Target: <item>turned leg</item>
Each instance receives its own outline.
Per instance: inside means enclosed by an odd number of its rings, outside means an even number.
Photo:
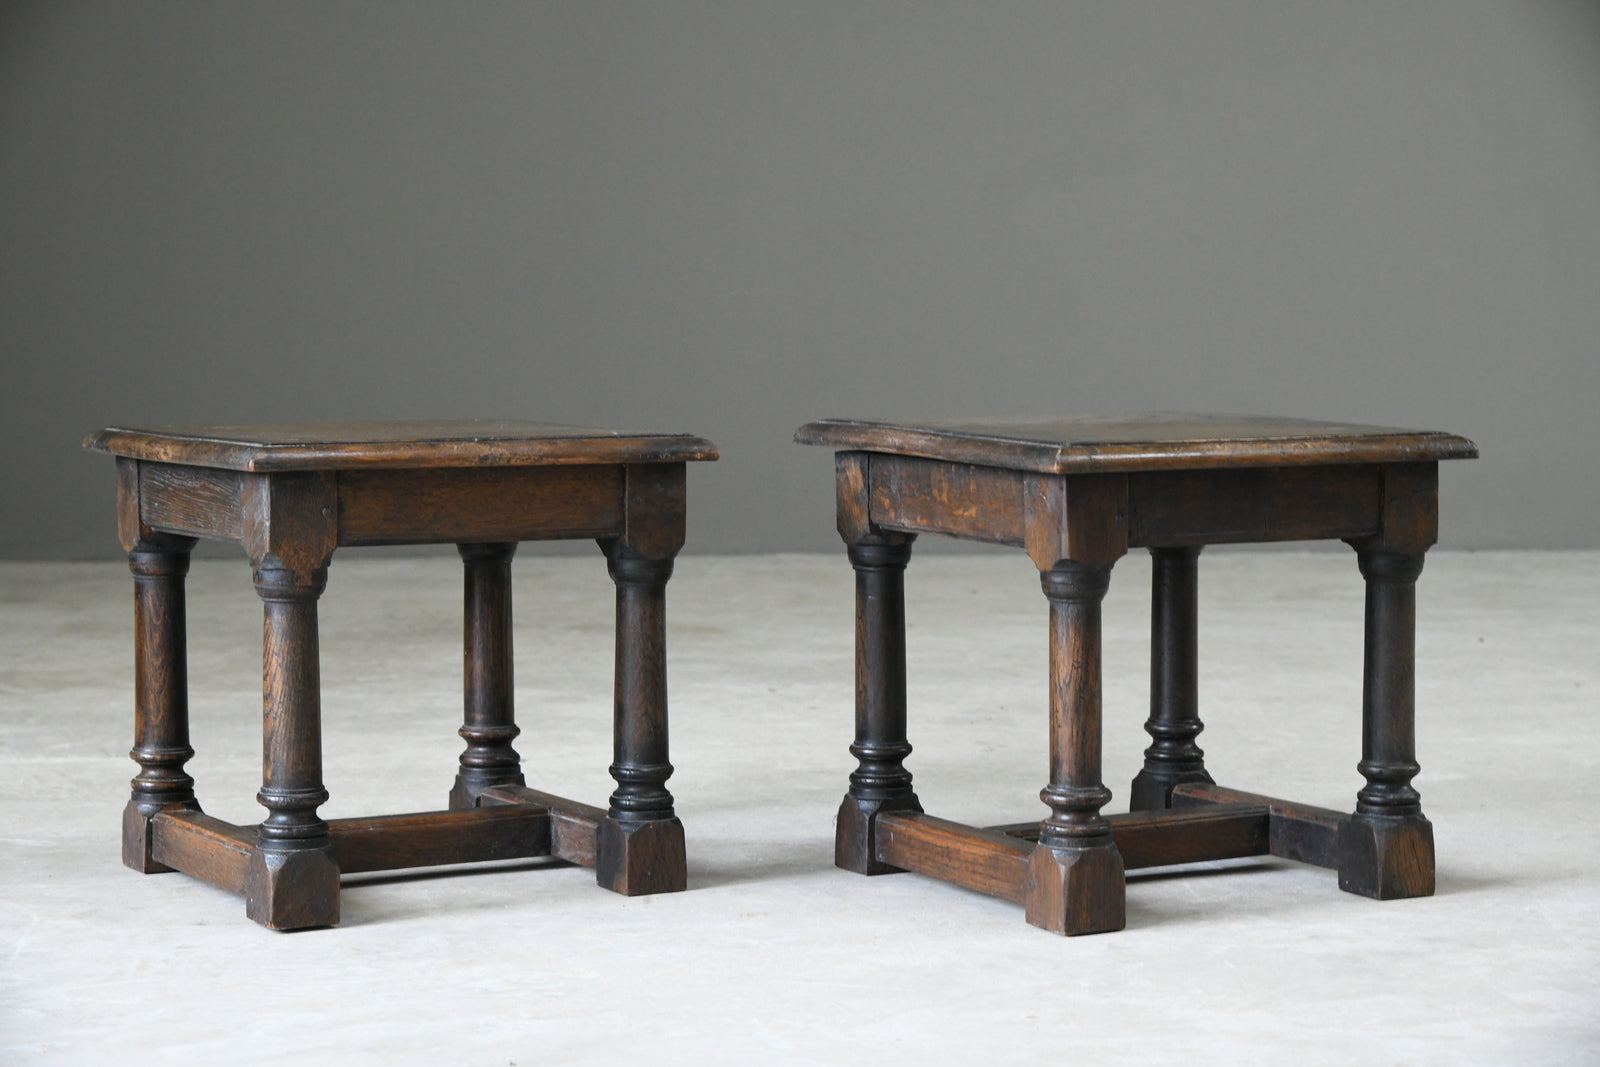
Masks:
[[[511,562],[517,543],[458,544],[465,568],[464,608],[464,722],[459,732],[466,744],[449,798],[450,809],[473,808],[484,790],[499,785],[525,785],[519,756],[511,744],[520,732],[514,721],[512,634]]]
[[[1339,886],[1346,891],[1379,899],[1427,896],[1434,892],[1434,851],[1431,825],[1421,811],[1419,795],[1410,783],[1420,769],[1415,759],[1414,702],[1415,582],[1423,567],[1424,554],[1383,551],[1358,551],[1358,562],[1366,582],[1362,761],[1357,765],[1367,784],[1358,792],[1356,812],[1341,827],[1339,839]]]
[[[326,583],[325,567],[305,574],[281,568],[257,567],[254,585],[264,604],[263,677],[263,784],[257,799],[269,812],[258,828],[257,845],[247,868],[245,887],[247,916],[275,930],[332,925],[339,920],[339,872],[327,825],[316,810],[329,797],[322,783],[319,656],[316,603]]]
[[[907,740],[904,598],[904,573],[911,554],[911,537],[903,535],[894,539],[871,534],[848,546],[848,555],[856,576],[855,739],[849,750],[859,761],[838,814],[836,833],[836,866],[869,876],[902,871],[876,859],[875,820],[881,812],[922,811],[912,787],[912,777],[903,762],[913,749]]]
[[[171,809],[198,809],[192,780],[183,767],[194,754],[189,742],[187,694],[185,580],[195,539],[154,535],[136,543],[128,557],[135,584],[135,740],[130,756],[141,768],[131,783],[131,796],[123,817],[122,852],[125,865],[146,874],[172,870],[152,860],[150,820],[158,812]]]
[[[1101,809],[1112,797],[1101,778],[1101,603],[1109,585],[1110,567],[1094,567],[1067,560],[1040,574],[1043,588],[1050,603],[1050,782],[1039,794],[1051,811],[1041,824],[1039,844],[1032,853],[1024,903],[1028,923],[1059,933],[1073,935],[1121,930],[1125,924],[1124,864]]]
[[[665,635],[665,587],[673,569],[673,558],[649,559],[616,541],[605,544],[609,571],[616,587],[614,761],[609,771],[617,783],[597,839],[597,883],[627,896],[685,890],[687,881],[683,829],[673,810],[673,799],[665,784],[673,769],[668,759],[668,733]]]
[[[1204,768],[1203,753],[1194,740],[1204,727],[1198,713],[1197,684],[1197,559],[1200,547],[1152,548],[1152,589],[1150,714],[1144,728],[1153,741],[1144,754],[1144,766],[1131,784],[1130,811],[1167,809],[1172,788],[1179,783],[1213,781]]]

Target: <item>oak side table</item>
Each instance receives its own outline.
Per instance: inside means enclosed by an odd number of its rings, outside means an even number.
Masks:
[[[1414,584],[1437,529],[1437,460],[1476,457],[1473,442],[1450,434],[1289,419],[1156,414],[1033,421],[885,422],[824,419],[799,428],[796,442],[836,448],[837,523],[856,574],[856,769],[836,823],[836,865],[868,876],[910,870],[1023,904],[1028,923],[1068,936],[1118,930],[1125,925],[1125,869],[1268,854],[1337,870],[1340,889],[1378,899],[1429,896],[1435,887],[1432,830],[1411,783],[1419,768],[1414,757]],[[1197,746],[1196,558],[1205,544],[1341,539],[1353,546],[1366,587],[1361,776],[1353,815],[1215,786]],[[1049,781],[1040,795],[1050,812],[1041,822],[978,829],[923,814],[904,763],[907,754],[903,578],[914,537],[925,532],[1021,547],[1037,566],[1049,608]],[[1153,556],[1150,745],[1132,788],[1129,814],[1101,814],[1111,797],[1101,771],[1101,605],[1114,563],[1131,547],[1147,547]]]
[[[245,897],[247,917],[276,930],[337,924],[340,874],[549,855],[595,869],[599,885],[626,895],[681,891],[686,881],[683,831],[665,783],[669,777],[663,594],[685,535],[685,462],[716,460],[718,452],[707,440],[681,434],[633,434],[513,421],[435,421],[349,424],[108,428],[88,437],[84,447],[118,457],[118,530],[135,580],[135,776],[123,823],[123,863],[143,873],[179,870]],[[317,606],[337,546],[456,543],[465,566],[464,750],[445,811],[326,821],[316,811],[328,798],[322,779]],[[617,589],[613,792],[605,810],[526,788],[514,740],[510,562],[520,540],[597,539]],[[197,537],[241,543],[252,565],[255,588],[263,602],[263,785],[256,798],[269,813],[259,826],[237,826],[203,814],[184,766],[194,753],[189,744],[184,579]]]

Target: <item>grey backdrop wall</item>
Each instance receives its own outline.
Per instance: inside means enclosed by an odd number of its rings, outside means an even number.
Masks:
[[[1459,546],[1600,546],[1600,354],[1600,6],[1554,2],[810,3],[223,4],[11,2],[0,11],[0,337],[4,358],[2,556],[83,557],[114,555],[111,463],[76,451],[81,435],[104,424],[429,416],[522,417],[702,433],[723,445],[725,460],[691,477],[692,551],[832,549],[830,459],[787,442],[796,424],[819,415],[1031,413],[1171,409],[1268,412],[1448,429],[1477,439],[1485,458],[1444,472],[1444,542]]]

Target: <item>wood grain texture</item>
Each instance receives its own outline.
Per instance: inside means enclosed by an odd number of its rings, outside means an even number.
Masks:
[[[322,745],[317,600],[325,585],[325,572],[320,572],[321,580],[303,581],[287,570],[265,569],[256,571],[256,589],[263,603],[263,783],[256,798],[270,813],[257,830],[262,847],[291,851],[327,849],[327,826],[316,809],[329,798],[322,781]]]
[[[1266,808],[1269,816],[1268,849],[1272,855],[1325,868],[1337,867],[1337,841],[1341,824],[1346,821],[1347,815],[1338,811],[1224,787],[1207,782],[1185,782],[1172,787],[1170,803],[1174,810],[1203,809],[1213,806],[1259,805]]]
[[[625,896],[644,895],[684,891],[687,887],[687,869],[683,828],[677,817],[637,822],[608,817],[600,824],[596,838],[596,881],[600,886]]]
[[[599,825],[606,817],[606,810],[522,786],[496,786],[485,789],[479,798],[480,805],[485,807],[508,804],[530,804],[546,809],[550,817],[551,855],[580,866],[592,868],[596,865],[596,837]]]
[[[118,529],[136,581],[136,724],[133,757],[141,768],[122,821],[124,862],[146,874],[173,869],[157,858],[156,816],[198,810],[190,779],[185,678],[183,576],[196,536],[239,541],[249,559],[263,608],[263,780],[257,796],[268,816],[248,833],[214,820],[171,824],[161,854],[215,883],[245,895],[247,916],[274,930],[337,924],[340,873],[549,855],[595,868],[599,884],[628,895],[682,890],[688,880],[682,831],[669,790],[664,590],[686,530],[685,462],[718,458],[714,445],[686,434],[628,434],[522,422],[433,422],[429,423],[182,427],[102,430],[84,444],[118,457]],[[340,545],[412,544],[455,542],[465,563],[463,752],[447,812],[325,822],[317,812],[324,801],[317,604],[333,552]],[[489,796],[494,790],[522,788],[514,718],[510,561],[520,540],[595,538],[606,553],[617,596],[614,779],[610,812],[535,793]]]
[[[625,822],[673,818],[673,799],[665,784],[673,770],[669,757],[666,663],[665,588],[673,569],[673,559],[656,560],[635,555],[619,543],[608,543],[608,569],[615,586],[615,637],[613,761],[609,770],[617,785],[610,798],[609,818]]]
[[[250,854],[246,865],[244,891],[247,918],[272,930],[293,930],[338,925],[340,914],[339,869],[330,847],[307,850],[280,851],[258,847]]]
[[[1376,535],[1345,538],[1359,551],[1380,551],[1422,554],[1438,540],[1437,463],[1386,464],[1382,469],[1382,489],[1381,520]]]
[[[859,761],[838,812],[835,837],[835,862],[838,867],[868,875],[897,873],[902,869],[880,861],[875,842],[877,817],[884,811],[921,811],[904,759],[913,751],[906,737],[906,686],[904,577],[915,535],[866,533],[846,547],[855,575],[855,665],[854,738],[849,752]]]
[[[1306,464],[1411,462],[1476,457],[1477,449],[1470,441],[1447,433],[1321,421],[1250,416],[1150,413],[1041,419],[977,419],[904,422],[869,420],[827,419],[806,424],[795,433],[797,443],[903,455],[1009,469],[1053,473],[1253,466],[1297,466]]]
[[[625,484],[624,497],[625,519],[619,542],[629,553],[653,560],[671,560],[685,543],[687,516],[686,493],[686,468],[682,463],[630,464],[624,470]]]
[[[328,471],[299,471],[271,474],[248,474],[241,477],[241,544],[256,571],[281,570],[293,574],[300,582],[313,582],[324,572],[338,543],[338,503],[336,474]]]
[[[836,488],[836,528],[842,540],[848,545],[860,540],[875,532],[870,524],[870,465],[872,457],[868,453],[839,452],[835,454]]]
[[[1171,788],[1182,781],[1212,782],[1204,767],[1203,752],[1194,740],[1203,731],[1198,705],[1198,547],[1152,548],[1150,711],[1144,727],[1153,741],[1144,754],[1144,765],[1129,788],[1131,811],[1161,810],[1168,807]]]
[[[178,549],[137,547],[127,555],[135,586],[135,640],[134,657],[135,737],[130,756],[141,768],[132,782],[132,798],[148,816],[168,806],[193,804],[193,781],[183,766],[194,754],[189,742],[185,576],[190,568],[190,542]]]
[[[872,526],[911,533],[935,533],[993,543],[1020,546],[1023,542],[1023,477],[1019,472],[910,457],[881,455],[872,457],[870,465],[869,514]]]
[[[1083,849],[1058,849],[1042,846],[1036,847],[1029,858],[1024,904],[1025,919],[1028,923],[1054,933],[1072,936],[1119,931],[1126,924],[1125,871],[1121,856],[1115,846],[1108,846]]]
[[[123,817],[122,854],[124,865],[146,874],[171,870],[154,858],[151,817],[168,809],[198,809],[193,780],[183,767],[194,754],[190,746],[187,688],[185,576],[188,570],[193,539],[151,534],[152,543],[137,541],[127,556],[135,585],[135,621],[134,744],[129,754],[139,767]]]
[[[1117,813],[1107,816],[1117,848],[1123,857],[1125,870],[1268,854],[1270,813],[1266,805],[1241,802],[1174,811]],[[1041,825],[1036,821],[992,827],[988,829],[1025,841],[1037,842]]]
[[[876,859],[884,865],[927,875],[973,890],[1019,903],[1023,901],[1029,856],[1034,844],[996,830],[980,829],[917,812],[885,812],[876,818]]]
[[[448,467],[680,462],[717,460],[717,447],[696,436],[673,433],[635,433],[510,420],[423,420],[406,422],[167,426],[150,428],[109,427],[85,438],[84,448],[145,460],[246,471],[317,470],[369,468]]]
[[[1366,537],[1378,533],[1384,525],[1382,468],[1369,464],[1222,470],[1181,470],[1137,473],[1128,477],[1128,540],[1132,546],[1168,547]]]
[[[140,503],[140,520],[150,528],[212,539],[238,541],[242,538],[241,479],[237,472],[155,463],[139,463],[138,468],[141,482]]]
[[[1423,567],[1423,555],[1366,551],[1358,553],[1358,565],[1366,583],[1363,667],[1362,756],[1358,769],[1367,780],[1357,795],[1357,812],[1364,815],[1399,816],[1420,814],[1420,797],[1410,782],[1420,770],[1415,753],[1415,583]]]
[[[256,845],[255,827],[240,827],[195,811],[174,810],[160,813],[151,820],[152,852],[160,863],[230,892],[240,894],[244,892],[247,865]]]
[[[1126,553],[1128,546],[1129,487],[1126,474],[1076,474],[1068,476],[1031,474],[1026,477],[1024,504],[1024,549],[1042,573],[1064,563],[1108,568]]]
[[[458,544],[464,566],[463,719],[459,734],[467,745],[459,758],[457,777],[449,795],[449,807],[454,810],[474,808],[483,789],[494,785],[525,785],[518,754],[511,744],[521,732],[515,722],[511,562],[517,547],[516,543]]]
[[[1356,895],[1382,900],[1432,896],[1435,890],[1435,852],[1431,823],[1422,815],[1390,817],[1372,816],[1356,813],[1341,825],[1336,853],[1339,889]]]
[[[343,874],[544,856],[550,854],[550,818],[547,810],[532,804],[463,810],[330,820],[328,826],[340,870]]]
[[[541,468],[429,469],[407,470],[348,470],[337,473],[339,545],[369,545],[514,541],[602,537],[620,534],[624,527],[624,470],[615,466],[576,466]]]
[[[913,870],[1023,903],[1028,922],[1057,933],[1084,934],[1123,928],[1125,869],[1267,854],[1338,869],[1341,889],[1382,899],[1433,892],[1433,836],[1409,781],[1417,772],[1413,739],[1414,579],[1437,532],[1437,461],[1477,456],[1471,441],[1445,433],[1292,419],[1158,414],[1143,416],[904,423],[825,419],[799,428],[796,442],[835,447],[838,527],[857,572],[857,771],[838,814],[836,865],[868,875]],[[1361,774],[1366,778],[1353,816],[1222,788],[1211,783],[1199,746],[1196,556],[1206,543],[1343,539],[1356,548],[1368,588]],[[1050,605],[1050,779],[1040,795],[1051,812],[1041,823],[983,832],[923,815],[905,771],[906,725],[902,571],[910,539],[926,532],[1024,548],[1037,567]],[[1101,761],[1101,605],[1113,563],[1131,547],[1149,547],[1153,555],[1150,745],[1133,788],[1134,814],[1106,817]]]
[[[1262,855],[1269,853],[1270,819],[1268,809],[1263,805],[1240,804],[1203,810],[1117,813],[1109,817],[1115,842],[1127,870]]]
[[[1039,795],[1052,812],[1042,823],[1041,842],[1053,848],[1111,847],[1109,825],[1100,810],[1112,797],[1102,780],[1102,738],[1101,605],[1110,583],[1110,567],[1096,568],[1068,561],[1040,574],[1041,585],[1049,601],[1049,691],[1050,735],[1049,782]]]

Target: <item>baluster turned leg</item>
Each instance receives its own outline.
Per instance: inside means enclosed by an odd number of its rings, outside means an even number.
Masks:
[[[473,808],[484,790],[499,785],[525,785],[519,757],[511,742],[521,733],[514,721],[512,628],[511,563],[517,543],[458,544],[464,564],[464,722],[459,732],[466,745],[449,799],[450,809]]]
[[[164,809],[198,809],[193,780],[183,767],[194,754],[189,742],[187,691],[185,577],[189,568],[193,538],[152,535],[150,540],[138,541],[128,557],[135,584],[135,741],[130,756],[141,768],[131,783],[131,798],[123,813],[123,864],[142,873],[166,872],[172,869],[152,859],[150,820]]]
[[[257,847],[247,868],[245,890],[248,917],[275,930],[337,924],[339,917],[339,872],[327,825],[316,812],[329,796],[322,783],[319,652],[316,605],[326,583],[326,568],[303,574],[286,569],[257,567],[254,585],[264,604],[263,677],[263,784],[257,799],[269,812],[258,828]]]
[[[673,771],[668,755],[665,625],[665,586],[673,571],[673,558],[649,559],[616,542],[606,544],[609,571],[616,587],[616,646],[613,779],[618,783],[597,840],[597,882],[627,896],[685,890],[687,879],[683,826],[674,813],[672,796],[664,784]]]
[[[911,537],[905,534],[893,539],[869,534],[846,549],[856,576],[855,740],[849,751],[859,760],[838,813],[836,833],[836,866],[862,874],[877,875],[903,871],[876,859],[875,820],[881,812],[922,811],[904,761],[913,749],[907,740],[905,621],[904,616],[904,575],[911,553]]]
[[[1101,809],[1112,797],[1101,776],[1101,603],[1109,585],[1110,569],[1063,561],[1040,576],[1050,607],[1050,782],[1040,795],[1050,809],[1030,861],[1025,906],[1027,922],[1058,933],[1073,935],[1121,930],[1125,924],[1124,864]]]
[[[1341,828],[1339,842],[1339,886],[1343,890],[1379,900],[1431,895],[1434,891],[1434,850],[1431,824],[1421,812],[1420,796],[1410,783],[1420,769],[1415,758],[1414,702],[1415,582],[1423,567],[1424,554],[1386,551],[1358,551],[1358,561],[1366,583],[1362,761],[1357,765],[1367,784],[1358,792],[1356,811]]]
[[[1197,563],[1200,547],[1152,548],[1151,677],[1150,714],[1144,728],[1153,741],[1144,754],[1144,766],[1131,784],[1130,811],[1160,810],[1168,807],[1173,786],[1187,782],[1213,782],[1203,764],[1203,752],[1194,741],[1204,727],[1198,713],[1197,678]]]

